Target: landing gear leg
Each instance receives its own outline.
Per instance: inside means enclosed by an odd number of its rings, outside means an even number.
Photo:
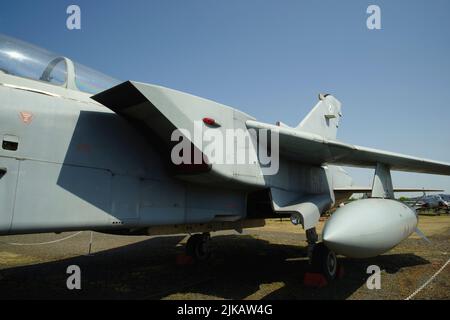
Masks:
[[[210,233],[204,233],[202,234],[196,234],[191,236],[188,240],[186,246],[186,253],[193,258],[198,261],[204,261],[208,259],[211,255],[210,246]]]
[[[307,240],[308,244],[308,256],[310,259],[310,263],[315,271],[322,273],[330,282],[336,278],[338,268],[336,254],[332,251],[326,247],[324,243],[317,243],[318,237],[315,227],[306,231]]]
[[[307,254],[310,259],[310,263],[312,257],[314,248],[318,240],[318,236],[316,230],[316,228],[313,228],[306,230],[307,244],[308,242],[307,253]]]

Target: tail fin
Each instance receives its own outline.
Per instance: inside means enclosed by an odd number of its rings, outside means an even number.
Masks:
[[[319,102],[301,122],[296,128],[298,130],[317,134],[329,139],[336,139],[337,129],[339,125],[340,117],[342,117],[341,108],[341,103],[337,99],[330,95],[319,94]]]

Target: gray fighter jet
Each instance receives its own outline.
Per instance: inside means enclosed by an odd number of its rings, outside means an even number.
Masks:
[[[433,210],[436,212],[440,211],[438,210],[443,210],[448,211],[450,205],[448,201],[444,200],[445,195],[437,194],[435,195],[428,195],[421,197],[415,198],[415,203],[414,207],[418,210]]]
[[[418,221],[415,211],[395,199],[390,170],[450,175],[450,164],[352,145],[337,140],[336,135],[342,112],[340,103],[334,96],[321,94],[317,104],[297,127],[263,123],[242,112],[215,102],[163,87],[130,81],[120,82],[63,57],[6,36],[0,36],[0,235],[86,230],[127,235],[192,234],[187,244],[187,252],[197,259],[207,259],[210,232],[227,229],[234,230],[264,225],[264,218],[288,216],[294,224],[301,225],[306,231],[311,262],[330,279],[335,278],[337,267],[336,253],[356,258],[376,256],[392,248],[416,230]],[[356,201],[339,208],[326,223],[320,243],[315,228],[322,213],[345,200],[359,190],[341,165],[375,168],[370,198]],[[226,136],[226,143],[217,143]]]

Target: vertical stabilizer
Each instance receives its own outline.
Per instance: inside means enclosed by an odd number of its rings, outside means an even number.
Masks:
[[[341,107],[341,103],[337,99],[330,95],[319,94],[319,102],[301,122],[296,128],[298,130],[317,134],[329,139],[336,139],[337,130],[341,116],[342,118]]]

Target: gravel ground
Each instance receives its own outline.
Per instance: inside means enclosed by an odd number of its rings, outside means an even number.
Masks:
[[[0,299],[49,299],[53,298],[68,299],[404,299],[422,285],[450,258],[450,217],[446,215],[421,217],[420,227],[433,243],[428,244],[414,236],[406,240],[393,250],[377,258],[360,260],[339,258],[344,268],[344,277],[320,289],[308,287],[303,284],[304,274],[310,270],[305,254],[305,236],[303,231],[286,221],[269,220],[266,227],[246,230],[242,235],[232,232],[220,232],[213,234],[213,256],[207,263],[197,264],[185,263],[184,250],[185,236],[151,237],[133,237],[93,234],[92,254],[88,255],[90,232],[74,233],[0,237]],[[432,282],[416,295],[413,299],[450,299],[450,264]],[[70,264],[80,266],[82,274],[82,289],[71,291],[66,288],[67,268]],[[365,272],[369,265],[378,265],[381,269],[381,290],[369,290],[365,284],[369,275]],[[76,235],[65,241],[44,245],[28,245],[61,239],[71,235]]]

